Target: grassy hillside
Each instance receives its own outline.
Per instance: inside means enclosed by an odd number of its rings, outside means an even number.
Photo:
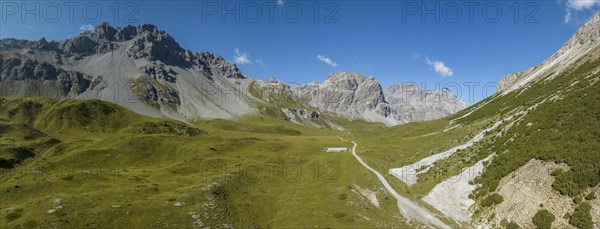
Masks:
[[[204,226],[217,227],[389,227],[394,226],[409,227],[397,210],[396,203],[349,153],[326,153],[319,150],[324,147],[352,145],[339,139],[347,133],[296,125],[271,116],[256,116],[234,121],[218,120],[199,120],[190,125],[175,121],[140,116],[116,105],[100,101],[56,100],[41,98],[0,99],[0,156],[3,160],[0,172],[0,228],[34,227],[55,228],[163,228],[167,227],[188,228]],[[368,199],[368,191],[375,193],[379,206]]]
[[[496,155],[475,183],[480,185],[471,196],[482,206],[503,197],[496,194],[500,180],[532,159],[566,163],[571,169],[552,173],[557,178],[552,187],[559,193],[572,197],[577,206],[569,221],[578,225],[589,225],[589,188],[600,184],[600,98],[598,94],[600,60],[595,57],[586,57],[570,70],[557,75],[551,80],[539,81],[526,90],[517,90],[504,96],[495,95],[448,118],[387,128],[381,125],[360,121],[347,121],[326,113],[322,120],[332,121],[344,127],[345,132],[296,124],[282,118],[281,108],[303,108],[291,98],[281,98],[268,93],[269,102],[257,104],[262,113],[233,120],[194,120],[187,123],[141,116],[116,105],[96,100],[56,100],[44,98],[0,99],[0,228],[63,227],[88,228],[124,227],[140,228],[155,227],[347,227],[414,227],[399,214],[395,200],[386,193],[370,171],[366,170],[348,153],[324,153],[319,149],[335,146],[351,147],[350,138],[359,142],[358,152],[368,164],[382,173],[398,192],[422,204],[435,213],[442,215],[419,199],[436,185],[491,154]],[[430,170],[418,176],[418,183],[410,187],[388,174],[388,169],[402,167],[466,142],[498,120],[504,120],[499,126],[474,145],[434,164]]]
[[[490,145],[492,151],[500,153],[477,182],[483,185],[478,191],[476,195],[481,196],[496,189],[499,179],[523,165],[532,158],[554,161],[558,163],[566,163],[570,166],[570,170],[559,173],[553,187],[562,194],[575,197],[585,192],[587,187],[594,187],[600,183],[600,131],[600,96],[597,92],[599,87],[600,73],[591,71],[600,67],[600,60],[586,62],[579,67],[563,73],[552,80],[539,83],[524,92],[516,91],[494,102],[499,103],[509,100],[516,106],[525,106],[536,100],[544,101],[533,111],[522,119],[505,134]],[[487,112],[487,107],[478,112]]]
[[[471,147],[457,152],[446,159],[436,162],[432,168],[423,174],[419,174],[417,184],[409,187],[400,182],[395,183],[395,188],[403,194],[416,200],[425,195],[437,184],[452,176],[459,174],[463,169],[492,154],[496,155],[486,167],[485,172],[473,182],[480,185],[473,193],[472,197],[480,204],[484,204],[486,200],[495,195],[501,179],[533,159],[566,163],[571,169],[552,173],[557,179],[551,186],[559,193],[572,197],[575,203],[580,204],[586,195],[590,195],[591,188],[600,185],[600,96],[598,92],[600,77],[600,57],[592,52],[569,69],[557,75],[551,73],[541,76],[541,80],[527,88],[514,91],[504,96],[496,94],[446,119],[403,125],[385,129],[378,129],[363,131],[355,135],[361,147],[362,156],[379,171],[386,174],[390,168],[398,168],[418,161],[423,158],[466,142],[482,130],[491,126],[495,121],[504,120],[496,128]],[[397,178],[388,175],[389,179]]]

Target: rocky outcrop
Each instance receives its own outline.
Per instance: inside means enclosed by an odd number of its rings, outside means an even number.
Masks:
[[[190,62],[197,66],[202,70],[212,75],[216,75],[221,76],[228,78],[235,79],[245,79],[246,77],[242,75],[242,74],[236,65],[230,63],[224,60],[221,56],[215,55],[209,52],[202,52],[200,53],[196,53],[194,57],[190,59]]]
[[[321,84],[315,83],[301,86],[293,91],[299,92],[301,97],[308,97],[310,106],[316,107],[324,111],[332,112],[344,117],[351,119],[361,119],[369,121],[383,122],[389,125],[394,125],[399,123],[392,117],[393,112],[385,100],[381,86],[377,80],[372,76],[368,78],[358,73],[338,72],[332,74]]]
[[[497,88],[497,92],[508,93],[532,82],[545,78],[550,79],[563,71],[566,67],[572,64],[581,57],[589,52],[600,44],[600,12],[598,12],[587,23],[577,30],[575,34],[554,54],[539,65],[525,71],[513,74],[510,74],[502,77]]]
[[[496,88],[496,91],[501,91],[505,90],[513,85],[520,79],[517,73],[511,73],[513,74],[509,74],[501,78]]]
[[[182,104],[181,103],[179,95],[179,92],[172,87],[168,85],[162,83],[155,79],[144,77],[142,77],[134,80],[131,80],[129,86],[134,94],[136,96],[147,104],[158,109],[163,108],[168,108],[175,109]]]
[[[45,92],[61,97],[75,96],[84,92],[90,87],[92,77],[73,71],[67,71],[45,62],[39,63],[39,62],[27,59],[10,58],[6,59],[0,56],[0,82],[7,84],[11,84],[15,87],[24,87],[29,93],[40,94],[42,90],[52,90],[52,92]],[[2,90],[12,90],[7,87],[3,87]],[[4,91],[4,93],[10,94],[10,91]]]
[[[406,122],[416,122],[436,119],[450,115],[459,111],[467,107],[467,104],[454,95],[447,89],[427,91],[412,84],[396,84],[387,88],[383,91],[387,102],[395,111],[396,119]]]
[[[45,38],[41,38],[33,47],[35,49],[41,50],[44,51],[56,51],[58,48],[59,43],[54,41],[50,42],[46,41],[46,39]]]
[[[22,40],[11,38],[7,38],[5,39],[1,39],[0,42],[0,50],[12,50],[23,49],[31,47],[35,45],[35,41]]]
[[[164,81],[172,83],[175,83],[177,73],[175,72],[169,67],[164,64],[160,63],[159,63],[152,65],[148,65],[142,66],[140,70],[146,74],[147,75],[155,79],[160,81]]]
[[[64,50],[68,53],[83,55],[91,55],[95,53],[96,53],[95,47],[99,44],[91,38],[87,36],[78,36],[76,37],[71,39],[66,42],[65,41]]]
[[[267,83],[269,83],[274,84],[279,83],[279,79],[278,81],[275,77],[271,76],[269,77],[264,81]]]
[[[185,51],[178,44],[170,35],[163,31],[159,31],[155,25],[142,24],[136,30],[138,34],[132,38],[132,43],[127,50],[127,54],[134,59],[145,59],[151,61],[159,61],[172,65],[183,66],[185,65],[183,55]]]
[[[379,83],[372,77],[366,78],[362,75],[356,73],[339,72],[331,74],[318,88],[318,91],[309,94],[312,96],[310,105],[329,111],[342,114],[346,112],[350,112],[354,111],[359,112],[375,109],[379,103],[386,103]]]
[[[286,116],[287,121],[288,120],[295,120],[302,119],[300,120],[313,119],[318,119],[321,115],[319,111],[317,110],[310,110],[299,108],[284,108],[282,110]]]
[[[501,179],[498,186],[498,192],[505,200],[489,209],[481,209],[482,213],[475,224],[478,224],[484,228],[496,228],[500,226],[503,219],[515,222],[524,228],[535,228],[532,219],[538,210],[544,208],[557,217],[553,223],[553,227],[560,228],[573,228],[563,216],[567,213],[572,212],[575,207],[572,199],[553,190],[552,185],[555,178],[550,175],[553,170],[559,168],[565,170],[569,168],[567,164],[557,164],[553,162],[546,162],[533,159],[515,171]]]
[[[583,46],[584,47],[590,47],[595,46],[600,44],[600,11],[594,15],[588,22],[578,29],[574,35],[548,60],[552,60],[566,53],[570,50]]]

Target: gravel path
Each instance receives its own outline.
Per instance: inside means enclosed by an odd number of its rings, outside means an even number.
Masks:
[[[426,209],[420,206],[416,203],[402,196],[395,191],[387,181],[380,173],[373,169],[369,166],[356,154],[356,149],[357,145],[353,140],[354,145],[352,149],[352,153],[357,160],[366,168],[375,174],[386,189],[393,197],[397,199],[398,206],[403,216],[410,220],[416,220],[426,224],[432,226],[439,228],[451,228],[442,222]]]

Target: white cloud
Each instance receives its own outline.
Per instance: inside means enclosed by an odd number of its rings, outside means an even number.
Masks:
[[[317,58],[324,63],[333,67],[337,67],[338,65],[338,64],[334,62],[334,61],[327,57],[323,55],[319,54],[318,56],[317,54]]]
[[[433,67],[436,72],[444,77],[451,77],[453,74],[453,70],[445,65],[442,61],[432,61],[428,58],[426,58],[426,62]]]
[[[282,6],[284,5],[284,0],[277,0],[277,5]]]
[[[570,22],[572,20],[571,11],[572,10],[567,10],[566,13],[564,20],[564,22],[565,24]]]
[[[578,23],[582,20],[577,18],[577,12],[581,11],[590,10],[594,10],[598,8],[600,8],[600,0],[567,0],[566,3],[566,13],[564,18],[564,22],[565,24],[571,22],[575,20],[577,24]]]
[[[567,8],[579,11],[580,10],[590,9],[595,7],[596,6],[600,6],[600,0],[568,0],[567,3]]]
[[[87,31],[95,29],[94,28],[92,25],[88,24],[86,25],[82,25],[79,29],[79,30],[83,31]]]
[[[234,63],[237,64],[248,64],[252,63],[252,62],[249,55],[246,53],[244,53],[240,52],[240,50],[236,48],[234,52],[235,52],[234,57]]]
[[[260,69],[264,69],[266,66],[263,60],[259,59],[256,59],[255,62],[258,66]]]

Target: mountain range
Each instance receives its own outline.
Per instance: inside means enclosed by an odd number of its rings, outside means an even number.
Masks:
[[[0,227],[5,228],[336,228],[578,228],[591,229],[600,227],[600,53],[600,15],[599,11],[569,39],[557,52],[535,67],[503,77],[494,94],[468,107],[447,89],[427,91],[413,84],[396,84],[384,89],[375,77],[347,72],[334,72],[323,81],[299,85],[280,81],[273,77],[261,81],[244,76],[236,66],[211,53],[195,53],[182,49],[167,33],[149,25],[112,28],[107,23],[64,41],[32,41],[5,39],[0,41],[0,80],[3,96],[0,101]]]
[[[412,85],[393,85],[384,90],[376,79],[355,73],[338,72],[330,75],[322,84],[290,85],[285,82],[255,80],[243,75],[238,68],[220,56],[207,52],[194,53],[181,47],[169,34],[153,25],[144,24],[134,27],[114,28],[103,22],[95,28],[63,41],[47,41],[43,38],[38,41],[4,39],[0,41],[3,56],[0,60],[1,82],[6,85],[2,92],[5,96],[34,95],[61,98],[96,98],[121,105],[138,113],[155,117],[167,117],[180,120],[221,118],[228,119],[258,113],[256,102],[265,102],[254,96],[248,91],[252,84],[260,84],[260,89],[287,88],[293,98],[306,101],[305,106],[352,120],[360,119],[373,122],[380,122],[389,126],[410,122],[431,120],[451,114],[465,108],[466,104],[447,90],[427,91]],[[294,109],[294,107],[280,107],[280,109]]]

